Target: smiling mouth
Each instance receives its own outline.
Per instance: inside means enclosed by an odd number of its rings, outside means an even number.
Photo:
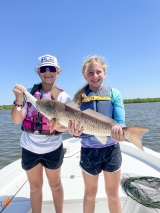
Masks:
[[[93,83],[95,83],[99,82],[99,80],[95,81],[92,80]]]

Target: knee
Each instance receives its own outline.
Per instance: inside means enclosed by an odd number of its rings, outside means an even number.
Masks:
[[[62,186],[61,182],[55,183],[53,183],[49,182],[50,187],[52,191],[56,191],[60,189]]]
[[[30,183],[30,189],[31,193],[35,193],[41,191],[42,191],[42,184],[32,183]]]
[[[85,190],[85,195],[86,199],[90,201],[94,199],[95,199],[97,193],[97,189],[92,189],[94,190]]]
[[[118,191],[113,192],[115,191],[107,191],[107,193],[108,199],[115,202],[116,201],[119,199]]]

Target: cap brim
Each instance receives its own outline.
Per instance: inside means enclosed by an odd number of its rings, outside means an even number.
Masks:
[[[54,66],[58,68],[59,68],[59,66],[52,64],[47,63],[49,64],[45,64],[35,67],[37,68],[45,66]]]

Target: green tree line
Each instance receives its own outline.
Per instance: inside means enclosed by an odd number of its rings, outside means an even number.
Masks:
[[[124,104],[133,103],[141,103],[156,102],[160,102],[160,98],[137,98],[135,99],[125,99],[123,100]],[[0,108],[0,110],[7,110],[12,109],[13,105],[1,105]]]
[[[123,100],[125,104],[128,103],[142,103],[155,102],[160,102],[160,98],[137,98],[135,99],[125,99]]]
[[[0,105],[0,110],[7,110],[12,109],[13,105],[2,105],[1,107]]]

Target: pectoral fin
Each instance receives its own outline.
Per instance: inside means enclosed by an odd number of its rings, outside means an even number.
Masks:
[[[97,136],[95,136],[97,139],[98,140],[103,144],[106,144],[107,140],[107,139],[106,135],[105,137]]]
[[[58,124],[58,120],[55,118],[53,118],[50,124],[50,132],[51,134],[54,130],[54,128],[55,130]]]

